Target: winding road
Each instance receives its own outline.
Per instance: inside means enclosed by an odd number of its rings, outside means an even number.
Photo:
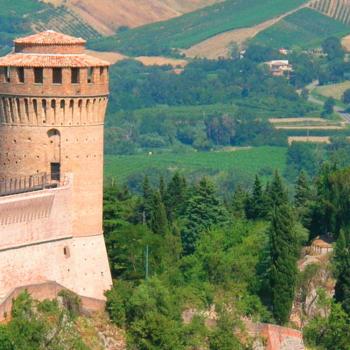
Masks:
[[[324,106],[324,101],[323,101],[319,99],[315,96],[311,94],[313,90],[319,86],[319,82],[317,81],[315,81],[313,82],[307,86],[307,88],[309,91],[309,96],[308,98],[309,102],[313,103]],[[350,124],[350,113],[344,111],[344,109],[338,106],[335,106],[334,109],[335,112],[339,114],[345,123]]]

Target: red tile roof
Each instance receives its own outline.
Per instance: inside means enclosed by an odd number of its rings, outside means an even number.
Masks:
[[[40,45],[61,45],[59,44],[67,45],[71,45],[84,44],[87,42],[81,38],[77,38],[50,30],[32,35],[14,40],[14,44],[26,44],[33,45],[31,44]]]
[[[41,67],[45,68],[60,67],[81,67],[79,68],[88,67],[93,67],[108,66],[111,64],[109,62],[84,54],[31,54],[17,53],[13,53],[6,56],[0,58],[0,67],[4,67],[8,66],[13,67]]]

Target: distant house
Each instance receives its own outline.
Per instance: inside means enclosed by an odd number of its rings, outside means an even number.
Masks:
[[[290,51],[284,48],[280,48],[279,51],[280,54],[284,55],[288,55]]]
[[[289,78],[291,73],[293,69],[292,65],[290,64],[288,60],[274,60],[270,61],[264,63],[269,69],[272,75],[278,77],[284,76],[288,78]]]
[[[310,255],[325,255],[333,251],[333,249],[332,240],[327,236],[318,236],[312,243],[310,247]]]

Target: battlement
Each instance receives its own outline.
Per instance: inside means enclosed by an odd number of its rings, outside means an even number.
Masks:
[[[64,176],[62,177],[60,173],[54,173],[50,174],[44,173],[26,176],[19,176],[14,178],[4,179],[0,179],[0,197],[12,195],[37,191],[46,189],[51,188],[56,188],[60,186],[68,184],[68,177]]]

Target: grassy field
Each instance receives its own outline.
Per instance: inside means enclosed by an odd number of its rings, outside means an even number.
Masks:
[[[197,173],[201,175],[214,175],[222,172],[233,171],[238,172],[248,178],[253,178],[254,175],[264,170],[272,173],[276,168],[283,172],[285,167],[286,155],[287,149],[282,147],[260,147],[256,148],[239,149],[231,151],[209,152],[196,152],[177,154],[166,153],[149,155],[113,156],[106,156],[105,163],[105,174],[106,178],[116,178],[118,182],[124,182],[131,176],[138,174],[146,174],[151,170],[153,175],[178,171],[186,175]]]
[[[311,9],[305,8],[283,19],[276,24],[257,35],[253,40],[255,42],[277,48],[283,47],[288,48],[296,47],[309,48],[320,46],[321,42],[328,37],[333,36],[342,37],[350,33],[350,26],[317,12],[317,11]]]
[[[335,84],[326,85],[317,87],[314,91],[319,95],[326,97],[332,97],[338,100],[341,100],[344,93],[347,89],[350,89],[350,81],[346,81],[341,83]]]
[[[34,13],[38,11],[42,10],[46,8],[46,5],[36,0],[1,0],[0,12],[0,16],[11,17],[19,17],[29,13]]]
[[[294,9],[306,2],[305,0],[226,0],[226,1],[167,21],[148,25],[120,33],[116,36],[97,41],[91,43],[91,47],[97,49],[104,51],[116,50],[131,55],[140,55],[169,54],[172,48],[188,48],[213,36],[231,30],[255,25]]]

